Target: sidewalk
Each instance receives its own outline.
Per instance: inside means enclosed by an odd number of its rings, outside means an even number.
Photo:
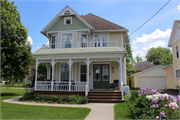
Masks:
[[[114,120],[114,107],[115,103],[95,103],[83,104],[79,105],[67,104],[55,104],[41,103],[37,103],[25,102],[19,101],[19,99],[21,96],[19,97],[15,97],[10,99],[4,100],[3,101],[3,102],[12,103],[19,104],[30,105],[47,106],[64,107],[83,107],[90,108],[91,110],[89,114],[85,119],[86,120]]]

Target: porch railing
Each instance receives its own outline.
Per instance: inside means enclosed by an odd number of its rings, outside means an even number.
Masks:
[[[69,91],[69,82],[65,82],[61,81],[62,82],[56,81],[53,82],[49,81],[37,81],[37,83],[35,87],[36,87],[36,90],[49,91],[53,90],[54,91]],[[88,83],[84,82],[71,82],[71,91],[86,91],[86,84]]]
[[[97,42],[85,42],[71,43],[58,43],[48,44],[44,44],[42,45],[42,49],[58,49],[73,48],[82,48],[97,47],[116,47],[117,45],[117,40],[115,41],[111,41]]]
[[[87,97],[89,90],[89,83],[86,84],[85,96]]]
[[[121,92],[122,96],[122,100],[124,100],[123,89],[123,82],[121,81],[118,83],[121,85],[119,85]]]

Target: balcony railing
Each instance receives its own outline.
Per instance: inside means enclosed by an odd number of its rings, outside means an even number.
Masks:
[[[115,41],[101,42],[86,42],[72,43],[64,43],[60,44],[62,43],[48,44],[43,44],[42,49],[58,49],[73,48],[82,48],[97,47],[116,47],[117,45],[117,40]]]

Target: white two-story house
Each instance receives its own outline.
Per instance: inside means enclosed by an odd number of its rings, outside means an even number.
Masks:
[[[126,84],[126,46],[129,42],[127,35],[128,30],[118,25],[97,16],[90,13],[86,15],[79,15],[72,9],[68,6],[67,6],[54,18],[50,22],[41,32],[44,35],[49,39],[49,44],[42,44],[42,50],[39,50],[33,53],[33,55],[36,59],[36,67],[35,88],[35,92],[41,94],[56,94],[61,95],[78,94],[86,96],[90,95],[90,92],[101,90],[101,92],[107,91],[108,93],[113,91],[109,91],[110,83],[113,83],[114,80],[119,80],[118,88],[120,92],[120,95],[123,94],[123,85]],[[37,78],[37,70],[39,64],[43,64],[47,65],[47,80],[41,80]],[[92,99],[99,100],[98,96]],[[117,98],[123,99],[123,95]]]

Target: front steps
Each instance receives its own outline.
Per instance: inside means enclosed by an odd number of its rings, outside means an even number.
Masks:
[[[89,90],[88,97],[90,104],[91,102],[96,103],[115,103],[124,102],[124,100],[122,100],[122,95],[120,91],[95,91],[91,90],[90,92]]]

